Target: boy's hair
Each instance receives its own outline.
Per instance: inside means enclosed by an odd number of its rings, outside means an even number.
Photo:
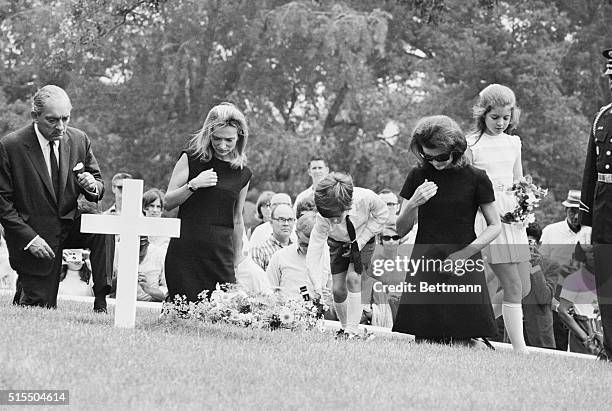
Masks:
[[[315,224],[315,212],[311,211],[307,211],[297,220],[296,227],[296,232],[300,232],[309,237]]]
[[[463,132],[457,123],[448,116],[440,115],[422,117],[417,123],[412,134],[412,139],[410,145],[411,151],[415,154],[422,164],[427,164],[423,157],[423,147],[430,149],[443,149],[452,154],[452,163],[457,167],[462,167],[468,163],[464,155],[467,148],[467,143]]]
[[[332,172],[320,181],[315,190],[314,199],[317,210],[324,218],[330,218],[340,216],[345,210],[349,210],[352,204],[353,190],[353,182],[351,176],[338,172]]]
[[[328,167],[328,164],[326,159],[322,156],[313,156],[309,159],[308,164],[307,163],[309,169],[313,161],[323,161],[325,166]]]
[[[316,205],[314,200],[314,196],[308,196],[300,201],[300,202],[296,204],[296,216],[298,219],[305,213],[309,211],[316,211]]]
[[[131,174],[129,173],[123,172],[119,172],[112,177],[111,184],[114,185],[118,180],[129,179],[133,178]]]
[[[526,229],[526,232],[527,236],[533,237],[539,242],[541,238],[542,232],[542,230],[537,222],[531,222],[533,223],[529,223]]]
[[[515,130],[519,123],[520,110],[516,105],[516,98],[514,93],[509,87],[498,84],[491,84],[483,89],[479,94],[478,98],[473,108],[473,117],[475,120],[475,131],[481,134],[486,131],[486,127],[485,118],[487,113],[491,111],[495,107],[502,107],[507,105],[511,105],[511,118],[508,126],[508,130]]]

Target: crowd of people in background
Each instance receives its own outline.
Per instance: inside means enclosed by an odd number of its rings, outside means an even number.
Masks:
[[[570,190],[567,199],[560,204],[566,210],[566,219],[541,228],[538,223],[531,223],[525,229],[530,251],[530,290],[522,300],[524,334],[527,345],[575,352],[592,353],[596,350],[596,334],[602,330],[597,324],[597,300],[594,290],[592,254],[589,244],[590,227],[581,226],[577,215],[580,199],[580,190]],[[301,286],[306,286],[311,293],[318,288],[309,277],[306,257],[316,218],[316,206],[312,187],[330,173],[324,158],[312,158],[307,165],[313,185],[295,197],[299,202],[292,202],[290,193],[261,192],[244,210],[251,210],[252,215],[244,215],[245,225],[243,241],[243,257],[236,272],[236,280],[253,291],[280,292],[296,298],[302,298]],[[372,266],[385,267],[385,261],[396,261],[398,256],[411,257],[418,231],[417,223],[404,235],[399,235],[397,225],[401,198],[387,187],[376,195],[387,211],[382,228],[372,244],[372,262],[356,281],[361,287],[354,295],[356,310],[354,322],[392,328],[400,305],[402,291],[388,287],[382,291],[375,284],[398,285],[405,280],[406,273],[393,265],[377,274]],[[162,302],[168,297],[164,264],[170,237],[141,237],[137,297],[139,301]],[[94,296],[88,249],[65,249],[63,255],[63,272],[59,288],[59,295]],[[338,320],[333,300],[329,245],[324,241],[325,251],[320,254],[324,281],[321,291],[322,296],[331,308],[325,318]],[[142,215],[161,218],[166,214],[163,189],[151,188],[143,194]],[[119,215],[123,180],[132,177],[130,173],[118,172],[111,180],[115,200],[109,209],[100,210],[83,207],[84,211]],[[14,289],[17,276],[8,263],[6,244],[0,245],[1,288]],[[502,289],[489,265],[485,282],[497,284],[495,294]],[[491,336],[493,340],[508,341],[508,336],[502,328]],[[111,297],[115,293],[117,270],[117,252],[113,268]],[[587,285],[581,287],[586,277]],[[465,321],[459,323],[465,328]]]
[[[301,193],[248,192],[252,174],[245,159],[249,133],[246,118],[234,104],[223,103],[211,108],[201,129],[194,134],[174,167],[167,189],[152,188],[143,193],[142,214],[157,219],[172,211],[182,220],[180,238],[141,237],[140,246],[137,300],[159,302],[181,295],[194,302],[203,290],[213,291],[218,283],[237,282],[254,291],[284,293],[287,297],[321,299],[331,306],[325,317],[341,322],[338,338],[359,338],[358,323],[372,324],[415,335],[418,342],[473,345],[476,338],[508,340],[517,352],[526,353],[529,346],[593,354],[602,352],[602,326],[599,320],[596,249],[591,242],[591,227],[581,225],[579,208],[589,209],[580,190],[571,190],[559,207],[565,207],[566,219],[541,228],[537,221],[526,225],[503,220],[503,212],[515,207],[515,199],[505,194],[513,182],[523,177],[520,138],[511,133],[519,122],[520,112],[512,89],[495,83],[484,88],[473,108],[474,128],[467,136],[453,120],[442,115],[420,118],[412,134],[411,149],[419,163],[408,173],[400,193],[388,187],[377,192],[354,185],[350,175],[330,170],[326,156],[313,157],[303,166],[312,183]],[[113,205],[105,211],[94,207],[105,189],[86,134],[67,126],[72,105],[62,89],[48,85],[35,94],[32,113],[33,123],[1,140],[0,198],[7,241],[0,242],[0,287],[15,289],[14,304],[56,307],[56,294],[95,296],[94,311],[106,312],[105,295],[116,293],[119,236],[85,235],[78,232],[80,213],[121,214],[122,184],[133,175],[122,170],[111,178]],[[452,267],[429,269],[423,265],[411,271],[397,265],[403,256],[413,261],[435,259],[479,267],[465,274]],[[39,147],[42,154],[33,167],[18,171],[13,165]],[[46,201],[35,205],[29,199],[33,190]],[[440,287],[471,291],[440,291]],[[79,171],[76,161],[87,163]],[[27,141],[25,153],[19,142]]]

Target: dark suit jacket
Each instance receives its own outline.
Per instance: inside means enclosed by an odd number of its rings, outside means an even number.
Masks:
[[[68,127],[59,147],[60,198],[56,199],[46,164],[32,123],[0,139],[0,222],[4,228],[11,265],[19,273],[44,276],[50,274],[53,266],[53,261],[36,258],[24,248],[37,234],[47,242],[57,255],[75,220],[78,216],[77,199],[81,193],[90,201],[98,201],[103,196],[104,186],[97,162],[91,150],[91,143],[86,134],[76,128]],[[78,185],[72,171],[73,167],[79,162],[83,163],[86,171],[92,174],[97,181],[98,195],[88,193]]]

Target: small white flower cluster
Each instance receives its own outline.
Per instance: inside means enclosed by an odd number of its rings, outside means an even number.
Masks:
[[[511,184],[513,185],[507,191],[513,195],[516,199],[517,205],[514,210],[508,212],[502,215],[502,222],[508,224],[517,224],[523,226],[535,222],[535,218],[534,209],[538,206],[541,199],[547,194],[548,190],[540,188],[532,182],[532,177],[528,175]]]

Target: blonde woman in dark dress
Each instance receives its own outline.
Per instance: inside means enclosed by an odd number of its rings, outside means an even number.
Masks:
[[[245,149],[248,138],[248,131],[245,116],[233,105],[226,102],[211,108],[201,130],[194,135],[187,148],[181,155],[173,171],[165,198],[165,209],[170,210],[179,207],[178,216],[181,220],[181,237],[170,239],[165,262],[166,281],[170,300],[176,295],[184,295],[193,302],[203,290],[213,291],[217,283],[235,282],[235,268],[239,263],[242,252],[242,241],[244,226],[242,212],[252,172],[246,165]]]

